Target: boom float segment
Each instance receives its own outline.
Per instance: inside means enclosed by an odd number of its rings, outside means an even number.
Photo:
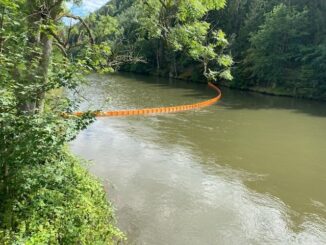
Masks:
[[[208,86],[217,92],[217,95],[213,98],[212,99],[193,104],[184,105],[168,107],[151,108],[137,109],[130,110],[108,111],[104,111],[96,112],[95,115],[97,117],[119,117],[124,116],[141,115],[158,114],[169,113],[185,111],[206,107],[214,104],[220,100],[222,96],[221,90],[218,87],[211,83],[208,83]],[[83,112],[76,112],[72,115],[79,116],[80,116],[84,114]]]

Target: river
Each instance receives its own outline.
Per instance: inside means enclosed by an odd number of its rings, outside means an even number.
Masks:
[[[215,105],[202,109],[176,113],[151,116],[137,116],[113,118],[100,118],[78,136],[71,146],[75,153],[93,162],[89,170],[102,180],[115,208],[119,227],[128,235],[128,244],[164,245],[263,244],[326,244],[326,103],[292,98],[275,97],[223,88],[223,99]],[[88,100],[80,106],[84,109],[128,109],[177,105],[193,103],[212,98],[215,94],[206,85],[149,77],[122,74],[109,76],[93,75],[89,76],[89,85],[82,87],[80,93]]]

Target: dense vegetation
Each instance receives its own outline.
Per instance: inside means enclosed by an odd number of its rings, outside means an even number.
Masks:
[[[79,84],[80,80],[90,68],[96,69],[101,58],[96,56],[96,52],[99,48],[93,41],[89,33],[83,44],[90,43],[89,50],[93,49],[92,57],[80,55],[72,60],[68,46],[61,41],[68,35],[62,21],[63,17],[79,18],[69,14],[65,8],[63,0],[0,0],[0,150],[0,244],[115,244],[124,237],[114,225],[113,213],[102,186],[87,172],[78,160],[69,153],[66,144],[76,136],[78,132],[94,120],[90,113],[78,118],[61,112],[71,112],[77,105],[64,95],[64,89],[72,90]]]
[[[121,57],[130,61],[129,63],[123,62],[123,64],[118,63],[115,67],[117,69],[127,70],[140,73],[153,73],[158,75],[174,77],[184,76],[187,69],[191,68],[189,71],[190,75],[200,77],[205,77],[209,80],[215,80],[220,77],[227,80],[232,79],[230,68],[233,63],[231,56],[225,51],[228,45],[225,33],[220,29],[212,29],[212,26],[206,19],[210,11],[217,11],[223,8],[226,4],[226,0],[196,1],[183,0],[181,1],[169,1],[156,0],[142,1],[128,0],[118,1],[112,1],[97,12],[91,15],[87,20],[98,41],[107,40],[112,48],[111,53],[107,60],[112,59],[116,61],[121,59]],[[195,66],[196,73],[191,72]]]
[[[223,13],[212,14],[211,19],[223,26],[224,30],[234,37],[231,48],[234,58],[237,62],[234,71],[235,80],[230,85],[243,88],[253,88],[258,90],[303,97],[326,99],[326,2],[322,0],[300,0],[296,1],[274,0],[253,0],[247,1],[229,0],[229,4]]]
[[[153,74],[200,81],[207,72],[207,65],[214,78],[220,77],[226,85],[238,88],[249,89],[272,93],[311,98],[326,99],[326,2],[322,0],[301,0],[297,1],[279,0],[252,0],[204,1],[180,1],[158,0],[143,1],[137,0],[113,0],[89,18],[92,28],[96,30],[98,39],[111,41],[113,54],[118,56],[122,49],[129,52],[144,62],[119,66],[121,70]],[[232,65],[232,77],[229,69]],[[234,64],[229,56],[233,56]],[[233,81],[225,82],[233,77]]]

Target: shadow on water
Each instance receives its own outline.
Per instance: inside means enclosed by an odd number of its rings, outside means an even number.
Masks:
[[[159,87],[163,89],[171,90],[178,89],[186,89],[191,90],[191,93],[188,93],[181,96],[186,97],[191,97],[191,98],[195,97],[199,99],[206,99],[211,97],[215,95],[215,91],[213,91],[208,87],[206,83],[201,83],[190,81],[179,80],[175,79],[159,77],[155,77],[136,74],[122,73],[118,73],[117,76],[118,79],[124,78],[131,81],[140,81],[146,84],[153,86]],[[113,78],[115,77],[113,74]]]
[[[244,109],[253,110],[262,110],[273,109],[290,110],[299,113],[303,113],[318,117],[326,117],[326,101],[318,101],[306,99],[267,95],[254,92],[235,90],[224,87],[222,87],[222,100],[217,105],[229,109],[240,110]],[[206,99],[214,96],[215,92],[208,88],[205,83],[198,83],[190,81],[186,81],[157,77],[153,77],[142,75],[119,73],[118,75],[118,79],[122,77],[131,80],[140,80],[144,83],[159,87],[165,89],[191,89],[192,93],[183,94],[182,97],[195,97],[199,99]]]
[[[326,102],[322,101],[317,101],[305,99],[285,97],[269,95],[261,94],[253,92],[232,90],[227,88],[222,88],[223,98],[220,105],[228,109],[243,110],[241,109],[256,110],[278,109],[285,110],[289,110],[294,111],[298,113],[303,113],[319,117],[326,117]]]

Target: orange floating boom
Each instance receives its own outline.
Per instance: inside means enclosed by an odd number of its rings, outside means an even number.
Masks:
[[[208,86],[217,92],[217,93],[216,97],[212,98],[212,99],[193,104],[176,106],[170,107],[150,108],[138,109],[127,110],[111,111],[106,111],[96,112],[95,115],[97,117],[114,117],[127,116],[138,115],[159,114],[184,111],[205,107],[212,105],[219,101],[222,96],[221,90],[218,87],[211,83],[208,83]],[[78,116],[80,116],[84,114],[83,112],[74,112],[73,115]]]

